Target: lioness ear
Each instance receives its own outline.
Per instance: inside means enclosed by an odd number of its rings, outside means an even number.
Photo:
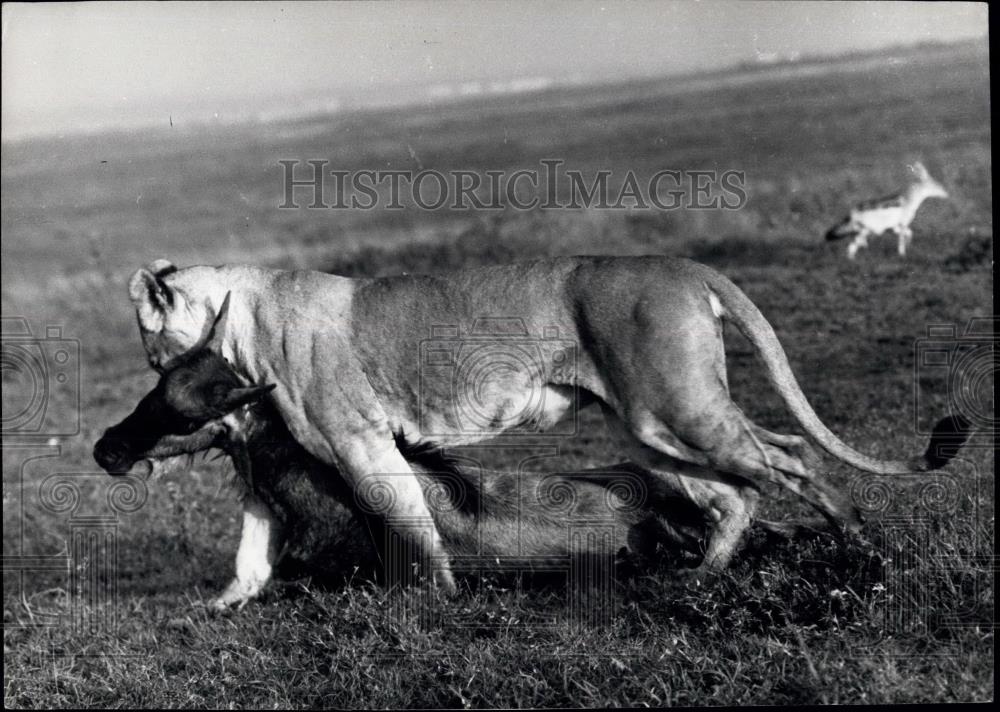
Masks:
[[[129,292],[130,298],[137,311],[138,318],[141,326],[147,331],[156,332],[162,330],[164,318],[166,311],[173,307],[174,299],[172,291],[160,277],[146,269],[141,268],[134,273],[129,281]]]
[[[217,409],[220,414],[228,413],[246,404],[258,401],[275,388],[276,384],[266,384],[266,385],[235,388],[220,394],[213,394],[213,407]]]
[[[160,258],[156,260],[146,267],[146,268],[156,276],[161,278],[167,275],[177,271],[177,267],[173,263],[168,260]]]

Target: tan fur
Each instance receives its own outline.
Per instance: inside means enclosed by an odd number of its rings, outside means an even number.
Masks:
[[[716,523],[702,567],[717,568],[728,562],[749,522],[762,484],[773,483],[800,494],[833,523],[855,530],[861,525],[854,507],[816,472],[817,459],[803,438],[771,433],[749,422],[728,395],[721,319],[732,321],[760,352],[769,378],[804,428],[825,450],[855,466],[874,472],[909,472],[917,462],[879,462],[854,451],[829,432],[809,406],[767,321],[736,286],[704,265],[661,257],[625,258],[578,257],[490,267],[438,276],[405,276],[374,280],[354,280],[311,271],[280,271],[241,266],[173,268],[162,262],[133,276],[130,289],[150,363],[159,369],[203,340],[227,294],[232,296],[221,351],[250,383],[276,383],[272,400],[294,437],[317,459],[338,467],[352,486],[382,480],[395,490],[395,504],[388,523],[429,516],[421,491],[407,464],[396,447],[393,434],[404,433],[413,441],[448,447],[480,441],[525,424],[510,420],[519,403],[540,402],[532,412],[543,427],[552,425],[580,403],[598,400],[629,456],[709,513]],[[483,317],[518,318],[530,338],[568,341],[572,368],[556,367],[544,356],[532,368],[494,369],[487,383],[459,382],[456,387],[426,387],[421,370],[421,351],[442,327],[468,342],[474,321]],[[465,421],[460,403],[475,398],[478,419]],[[434,578],[445,588],[454,588],[450,570],[439,566]],[[506,341],[498,337],[485,341],[499,348]],[[439,537],[429,547],[442,551]]]

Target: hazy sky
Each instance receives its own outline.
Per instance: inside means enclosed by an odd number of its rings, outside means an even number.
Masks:
[[[349,94],[356,101],[414,91],[414,87],[481,79],[529,77],[609,79],[708,69],[769,55],[832,53],[926,40],[951,40],[987,34],[987,6],[983,3],[832,2],[741,2],[705,0],[698,2],[544,2],[338,3],[305,2],[4,4],[2,23],[2,107],[4,135],[161,120],[168,114],[178,120],[269,109],[306,97],[318,105]]]

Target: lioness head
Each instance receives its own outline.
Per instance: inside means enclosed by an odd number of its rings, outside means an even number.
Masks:
[[[168,260],[157,260],[146,268],[138,269],[129,280],[129,294],[137,313],[141,339],[151,366],[162,373],[180,356],[197,349],[204,343],[216,316],[205,290],[189,289],[186,281],[197,281],[197,271],[212,268],[191,268],[180,271]]]

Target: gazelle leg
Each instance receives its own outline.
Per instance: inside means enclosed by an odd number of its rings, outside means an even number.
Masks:
[[[848,247],[847,252],[848,258],[853,260],[858,250],[862,247],[868,247],[868,237],[870,232],[866,230],[863,230],[856,235]]]
[[[907,248],[908,248],[912,239],[912,232],[908,227],[902,226],[898,230],[898,254],[901,256],[905,256]]]

